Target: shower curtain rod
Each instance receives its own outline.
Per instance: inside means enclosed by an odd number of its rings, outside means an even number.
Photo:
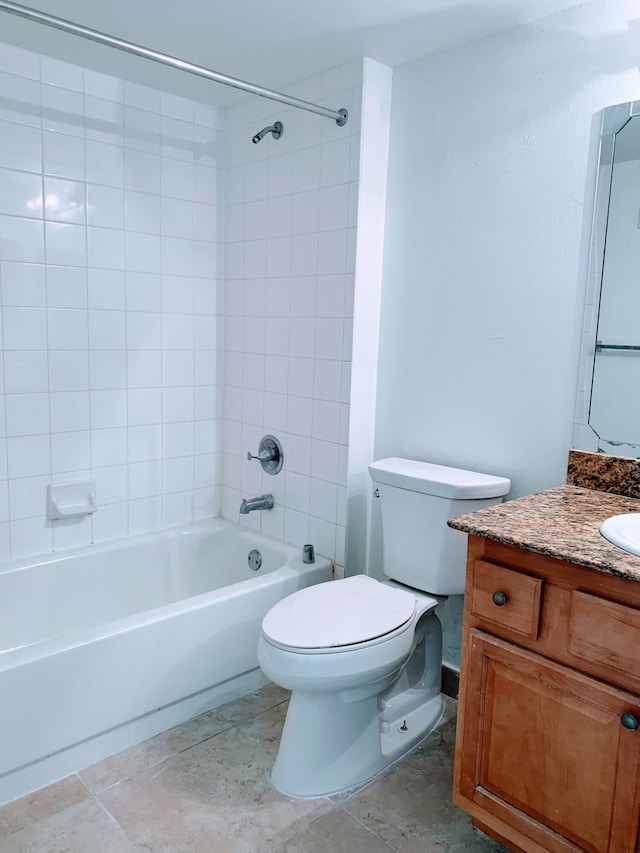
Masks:
[[[348,120],[348,111],[343,108],[336,111],[313,103],[222,74],[203,67],[97,31],[7,0],[0,0],[0,10],[74,35],[136,55],[185,72],[265,98],[276,101],[323,116],[334,119],[338,126],[344,126]]]

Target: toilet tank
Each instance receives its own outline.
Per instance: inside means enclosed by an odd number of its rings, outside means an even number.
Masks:
[[[386,576],[414,588],[438,595],[462,594],[464,590],[466,563],[466,534],[447,527],[447,519],[498,503],[511,487],[509,479],[423,462],[398,458],[388,458],[369,464],[369,472],[377,488],[381,505],[383,544],[383,570]]]

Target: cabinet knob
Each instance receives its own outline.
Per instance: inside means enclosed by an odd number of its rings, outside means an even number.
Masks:
[[[507,601],[507,596],[504,592],[500,591],[493,592],[492,599],[496,606],[503,606]]]
[[[633,715],[628,713],[622,714],[621,720],[622,726],[626,729],[633,732],[638,730],[640,723],[639,725],[638,719]]]

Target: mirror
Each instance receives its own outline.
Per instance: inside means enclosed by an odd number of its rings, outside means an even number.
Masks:
[[[640,300],[640,140],[640,101],[608,108],[603,111],[600,155],[592,237],[582,368],[576,422],[575,446],[588,450],[640,458]]]

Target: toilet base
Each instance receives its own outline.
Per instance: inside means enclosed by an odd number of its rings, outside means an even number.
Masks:
[[[272,781],[275,788],[284,795],[295,798],[313,798],[342,793],[370,782],[409,752],[437,726],[443,716],[444,704],[440,694],[427,699],[423,694],[423,703],[411,702],[397,718],[384,720],[380,712],[378,695],[351,702],[347,693],[326,695],[293,691],[277,757],[272,772]]]

